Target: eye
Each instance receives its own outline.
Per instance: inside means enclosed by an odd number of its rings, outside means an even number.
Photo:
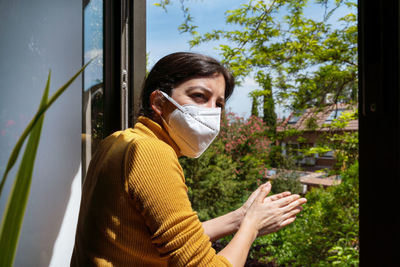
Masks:
[[[220,109],[224,109],[225,105],[226,104],[222,101],[220,101],[216,103],[216,106],[222,108]]]
[[[191,93],[191,98],[195,100],[197,102],[206,102],[207,100],[206,96],[202,93],[193,93],[192,95]]]

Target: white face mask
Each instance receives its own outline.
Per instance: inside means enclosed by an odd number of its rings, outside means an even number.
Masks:
[[[197,158],[205,151],[219,133],[220,126],[221,108],[206,108],[195,105],[180,105],[165,93],[160,91],[164,97],[165,97],[173,104],[177,107],[169,116],[168,121],[166,121],[162,118],[164,126],[172,139],[173,139],[178,146],[182,154],[188,157]]]

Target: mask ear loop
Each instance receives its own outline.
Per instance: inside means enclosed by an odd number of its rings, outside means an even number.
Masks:
[[[165,92],[158,90],[162,95],[163,96],[177,108],[183,112],[186,113],[185,109],[172,98],[165,93]]]

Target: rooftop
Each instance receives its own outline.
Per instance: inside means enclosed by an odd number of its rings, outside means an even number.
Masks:
[[[293,172],[297,173],[300,177],[298,178],[301,183],[302,184],[310,186],[324,186],[324,187],[337,185],[341,183],[341,180],[335,175],[327,177],[325,172],[309,172],[301,171],[283,170],[279,170],[273,169],[269,176],[267,174],[267,178],[272,180],[278,178],[281,174],[286,172],[288,173]]]
[[[338,103],[328,106],[324,108],[309,108],[301,112],[292,112],[287,119],[278,123],[277,131],[282,131],[291,129],[295,129],[301,131],[329,131],[333,129],[327,127],[333,120],[338,118],[346,112],[353,112],[356,108],[355,106],[347,104]],[[340,130],[347,131],[358,131],[358,120],[356,119],[354,120],[350,120],[347,125]]]

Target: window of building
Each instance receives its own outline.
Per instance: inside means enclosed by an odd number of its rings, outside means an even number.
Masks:
[[[289,119],[288,124],[296,124],[300,118],[301,118],[304,113],[305,112],[300,112],[296,113],[292,113],[292,114]]]
[[[346,109],[336,109],[332,111],[325,121],[325,123],[326,123],[330,124],[333,120],[339,118],[341,115],[345,110]]]

